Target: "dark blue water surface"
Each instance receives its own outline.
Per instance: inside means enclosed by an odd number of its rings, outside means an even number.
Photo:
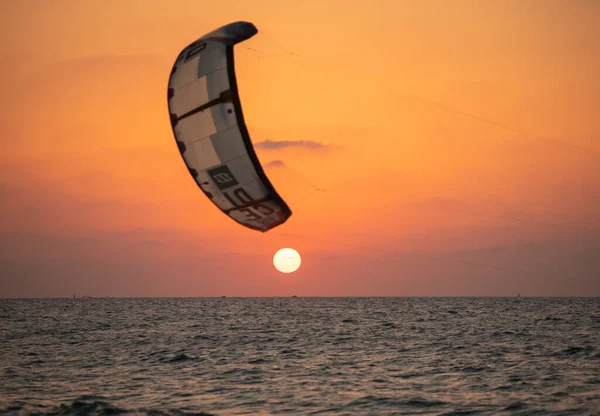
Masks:
[[[185,298],[179,299],[65,299],[0,300],[0,414],[109,414],[130,413],[173,414],[188,413],[221,415],[240,414],[274,414],[375,415],[410,414],[600,414],[600,298]]]

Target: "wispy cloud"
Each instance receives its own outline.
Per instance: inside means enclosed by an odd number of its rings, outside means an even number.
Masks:
[[[256,148],[272,150],[288,148],[303,148],[313,150],[324,150],[329,149],[333,146],[310,140],[288,140],[280,141],[264,140],[266,141],[259,142],[255,144]]]
[[[156,240],[147,240],[139,243],[139,245],[149,247],[156,247],[164,245],[164,243]]]
[[[280,167],[284,167],[285,165],[285,163],[281,160],[272,160],[264,165],[265,168],[271,168]]]

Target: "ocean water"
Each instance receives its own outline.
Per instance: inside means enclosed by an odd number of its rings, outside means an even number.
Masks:
[[[0,414],[109,414],[138,413],[160,414],[263,415],[395,415],[451,414],[456,415],[600,414],[600,298],[181,298],[177,299],[57,299],[0,300]]]

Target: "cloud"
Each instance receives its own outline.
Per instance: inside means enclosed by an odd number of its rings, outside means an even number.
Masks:
[[[156,240],[147,240],[139,243],[139,245],[149,247],[156,247],[164,245],[165,244],[161,242]]]
[[[466,211],[471,210],[475,207],[473,203],[469,201],[456,198],[447,197],[441,196],[434,196],[434,197],[415,200],[412,205],[416,208],[421,209],[429,209],[460,211]]]
[[[313,150],[326,150],[332,147],[331,146],[320,142],[316,142],[311,140],[296,140],[274,141],[268,139],[261,142],[256,143],[255,146],[256,148],[272,150],[288,148],[303,148]]]
[[[265,168],[269,168],[284,167],[285,165],[285,163],[281,160],[272,160],[264,165]]]

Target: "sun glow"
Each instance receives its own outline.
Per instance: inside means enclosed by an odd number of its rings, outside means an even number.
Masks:
[[[282,248],[276,252],[273,258],[273,263],[276,269],[283,273],[291,273],[295,271],[300,267],[301,263],[301,257],[299,253],[295,250],[291,248]]]

